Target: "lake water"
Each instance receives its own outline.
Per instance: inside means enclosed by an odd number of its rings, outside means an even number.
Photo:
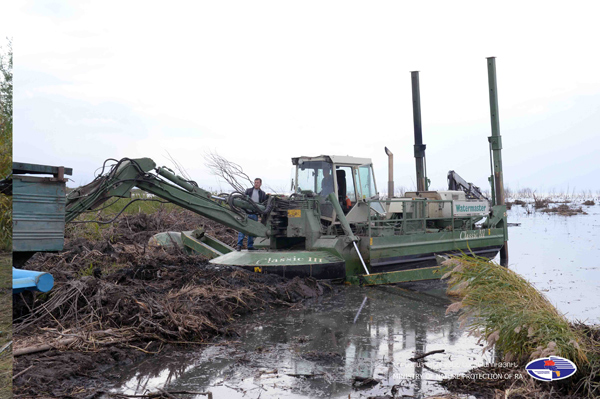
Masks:
[[[580,320],[592,324],[600,324],[600,204],[593,206],[581,206],[588,215],[577,215],[568,217],[537,212],[528,215],[523,206],[513,206],[509,213],[509,222],[521,223],[521,227],[509,227],[509,268],[522,275],[544,294],[569,320]]]

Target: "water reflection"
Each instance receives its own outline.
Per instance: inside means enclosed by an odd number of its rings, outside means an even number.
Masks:
[[[467,336],[459,326],[457,317],[445,315],[445,310],[450,301],[441,287],[416,292],[392,286],[370,288],[346,287],[336,294],[302,310],[270,310],[246,319],[236,344],[210,347],[203,351],[194,353],[185,361],[179,356],[158,356],[121,371],[122,382],[117,390],[131,395],[165,386],[171,390],[212,391],[215,397],[312,397],[321,396],[346,398],[357,393],[351,385],[355,376],[381,380],[379,385],[359,392],[368,396],[389,394],[394,385],[400,394],[419,396],[444,391],[436,383],[445,375],[466,371],[484,361],[475,338]],[[408,360],[416,353],[421,353],[444,348],[446,353],[429,356],[426,362],[412,362]]]

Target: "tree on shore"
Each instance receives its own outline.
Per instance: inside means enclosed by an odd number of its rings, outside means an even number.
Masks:
[[[13,61],[12,40],[8,37],[6,46],[0,47],[0,179],[8,178],[12,172],[12,145],[13,123]],[[11,240],[12,236],[12,198],[4,194],[0,194],[0,249],[10,251],[12,246]]]

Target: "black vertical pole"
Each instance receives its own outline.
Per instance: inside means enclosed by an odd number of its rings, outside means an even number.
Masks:
[[[415,142],[414,149],[414,153],[416,165],[417,191],[426,191],[426,180],[424,164],[425,150],[425,145],[423,144],[422,135],[421,110],[420,101],[419,73],[418,71],[411,71],[412,91],[413,109],[414,131]]]

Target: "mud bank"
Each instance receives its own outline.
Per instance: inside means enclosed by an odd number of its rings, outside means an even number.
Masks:
[[[198,220],[182,223],[182,215],[163,214],[126,216],[115,226],[95,233],[91,238],[87,229],[78,227],[71,229],[63,252],[56,254],[37,254],[27,265],[28,269],[48,271],[55,276],[55,287],[49,294],[19,298],[14,309],[15,331],[14,397],[58,397],[91,398],[98,396],[111,377],[107,370],[117,364],[123,365],[145,356],[151,356],[173,346],[209,344],[214,337],[236,336],[235,323],[240,316],[250,312],[277,307],[294,307],[304,299],[318,297],[332,290],[330,286],[312,279],[287,280],[274,275],[252,273],[232,267],[211,267],[203,257],[187,255],[177,250],[148,247],[146,241],[155,231],[173,229],[173,223],[167,223],[171,218],[182,231]]]
[[[12,316],[10,310],[12,307],[12,298],[11,279],[12,271],[10,254],[4,253],[0,253],[0,397],[10,397],[12,390],[12,358],[11,354],[12,348]]]

